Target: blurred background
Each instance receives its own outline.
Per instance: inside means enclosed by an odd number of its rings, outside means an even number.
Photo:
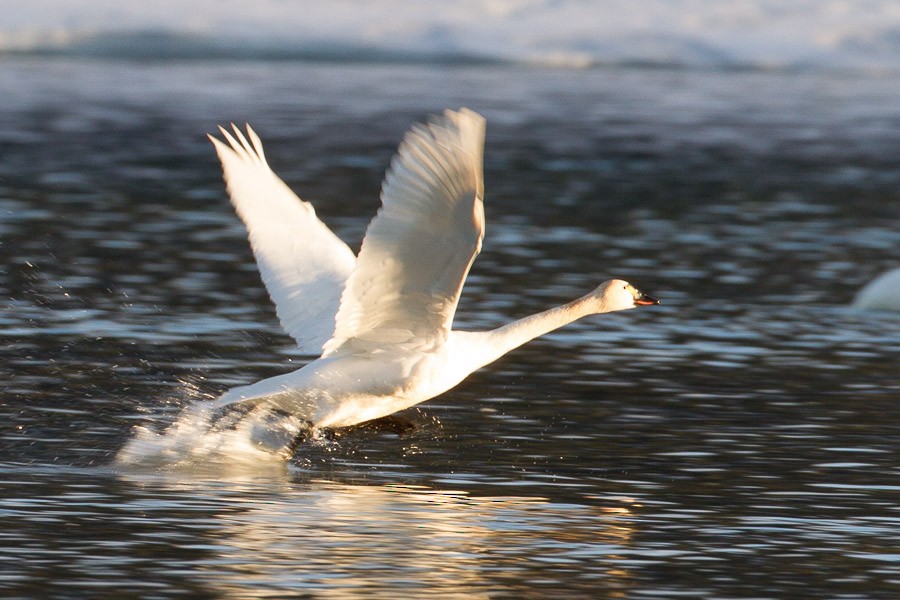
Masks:
[[[343,0],[317,4],[299,1],[261,0],[252,4],[235,0],[163,0],[151,4],[123,3],[110,0],[39,0],[23,5],[6,2],[0,40],[4,52],[32,52],[121,57],[247,57],[458,62],[495,62],[581,68],[600,65],[634,64],[664,67],[773,68],[832,67],[872,70],[895,69],[898,65],[898,7],[887,0],[777,2],[773,0],[747,0],[726,5],[705,0],[653,0],[636,5],[627,1],[465,0],[453,3]]]

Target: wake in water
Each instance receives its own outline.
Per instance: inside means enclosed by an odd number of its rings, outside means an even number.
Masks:
[[[120,467],[143,469],[173,469],[256,470],[267,465],[281,465],[292,458],[299,445],[332,446],[342,434],[362,430],[393,434],[401,436],[420,429],[420,423],[398,415],[392,415],[356,426],[336,430],[311,428],[309,424],[291,415],[267,406],[259,406],[249,410],[242,410],[238,407],[214,408],[212,401],[216,396],[203,393],[195,382],[181,380],[181,396],[169,400],[183,406],[175,419],[166,426],[143,425],[134,427],[132,437],[116,455],[115,464]],[[440,420],[430,417],[431,424],[440,429]],[[161,417],[153,418],[158,423]]]
[[[250,411],[214,409],[207,399],[201,398],[194,384],[183,382],[185,394],[189,401],[172,424],[160,431],[148,426],[135,426],[132,437],[116,456],[116,464],[121,466],[166,467],[193,466],[199,464],[256,465],[266,462],[282,462],[290,458],[298,443],[320,439],[319,433],[295,417],[261,406]]]

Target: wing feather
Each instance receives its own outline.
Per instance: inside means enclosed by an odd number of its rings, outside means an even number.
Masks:
[[[298,198],[267,164],[261,140],[248,125],[246,136],[233,125],[233,134],[220,126],[220,131],[227,144],[209,135],[221,161],[229,195],[235,210],[246,226],[261,277],[274,304],[281,325],[296,341],[303,352],[319,355],[325,343],[334,334],[335,318],[346,282],[356,263],[352,250],[318,219],[312,206]]]
[[[367,230],[355,268],[347,282],[337,315],[334,337],[325,344],[325,355],[344,347],[365,351],[397,344],[426,344],[445,339],[450,330],[463,284],[473,261],[480,249],[484,232],[482,163],[485,124],[483,117],[463,108],[460,112],[448,111],[424,125],[414,126],[405,136],[386,176],[381,195],[382,206]]]

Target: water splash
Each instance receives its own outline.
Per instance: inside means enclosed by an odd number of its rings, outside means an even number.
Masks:
[[[160,428],[149,425],[134,426],[132,437],[118,453],[114,462],[119,466],[150,468],[178,468],[203,466],[255,467],[267,463],[282,463],[291,457],[294,439],[305,431],[306,425],[291,414],[273,412],[264,406],[248,411],[235,411],[224,414],[209,401],[215,397],[202,391],[198,383],[192,380],[182,380],[180,394],[169,402],[183,407],[171,423]],[[316,432],[311,430],[310,437],[315,440]]]
[[[151,467],[159,468],[172,467],[186,467],[201,464],[257,465],[261,462],[280,462],[284,459],[279,455],[262,449],[253,442],[249,430],[253,422],[239,423],[233,428],[217,427],[211,405],[198,403],[187,406],[172,424],[162,431],[156,431],[152,427],[138,426],[134,428],[134,435],[119,452],[115,463],[120,466]]]

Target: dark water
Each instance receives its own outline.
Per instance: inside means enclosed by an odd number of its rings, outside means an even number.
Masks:
[[[900,595],[900,360],[900,318],[897,313],[863,313],[847,307],[861,285],[900,261],[900,78],[895,74],[725,72],[612,69],[581,72],[508,68],[201,62],[145,63],[7,59],[0,65],[0,595],[7,597],[197,597],[382,596],[690,598],[893,598]],[[273,167],[354,247],[377,206],[379,180],[405,128],[428,113],[465,104],[488,117],[486,160],[488,237],[464,292],[456,323],[463,328],[487,328],[578,296],[612,275],[663,298],[663,306],[584,320],[519,350],[442,396],[405,414],[420,426],[407,436],[362,430],[309,445],[289,463],[202,464],[150,469],[121,467],[112,460],[137,425],[160,430],[188,404],[303,363],[278,327],[205,134],[221,122],[249,120],[264,139]]]

